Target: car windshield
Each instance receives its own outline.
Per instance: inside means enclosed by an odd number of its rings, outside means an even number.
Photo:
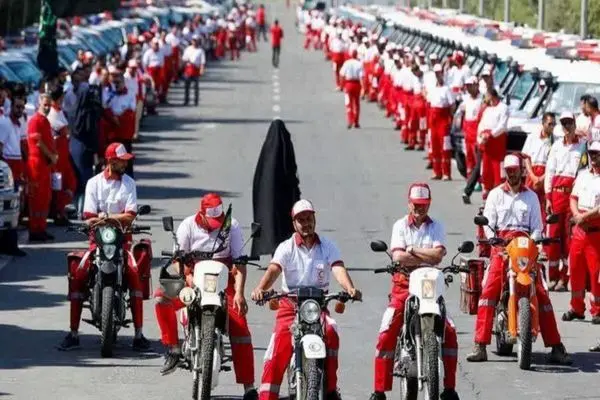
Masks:
[[[534,83],[534,80],[530,72],[525,72],[518,78],[511,91],[509,95],[510,99],[510,108],[513,109],[519,108],[520,104],[527,94],[529,90]]]
[[[475,74],[479,72],[485,63],[483,59],[479,58],[477,58],[470,68],[471,70],[471,72]]]
[[[557,114],[564,112],[575,112],[579,109],[580,97],[584,94],[589,94],[597,98],[600,96],[600,84],[565,82],[561,82],[548,103],[547,111],[553,112]]]
[[[506,75],[508,71],[508,66],[506,62],[501,62],[497,63],[495,68],[494,71],[493,81],[497,84],[498,84],[503,80]]]
[[[394,28],[392,27],[385,27],[382,33],[382,36],[386,38],[386,39],[394,32]]]
[[[21,82],[28,84],[32,84],[37,85],[42,77],[40,71],[31,64],[25,61],[13,60],[15,61],[6,61],[7,66],[16,74]]]
[[[73,63],[76,59],[77,55],[69,46],[65,45],[63,46],[59,46],[57,50],[58,50],[59,54],[69,63],[69,65]]]
[[[532,95],[523,108],[523,112],[527,114],[531,118],[535,118],[537,114],[533,116],[533,114],[538,103],[546,90],[544,87],[537,85],[536,89]],[[541,110],[544,107],[540,107]],[[548,100],[544,100],[545,102]]]
[[[16,82],[20,80],[18,76],[9,68],[4,64],[0,62],[0,76],[4,78],[8,81],[12,81]]]

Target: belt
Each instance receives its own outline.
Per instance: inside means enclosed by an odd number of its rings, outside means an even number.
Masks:
[[[571,193],[572,189],[572,187],[568,187],[564,186],[562,187],[554,187],[553,186],[552,191],[564,193]]]

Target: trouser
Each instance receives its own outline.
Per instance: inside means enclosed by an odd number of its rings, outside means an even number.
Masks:
[[[430,116],[431,142],[432,162],[433,172],[436,177],[446,176],[451,177],[451,152],[450,131],[451,117],[449,113],[449,108],[431,108]]]
[[[415,95],[413,97],[414,101],[410,108],[410,116],[408,126],[408,145],[413,148],[416,147],[423,149],[425,145],[425,138],[427,131],[427,110],[425,101],[421,96]]]
[[[75,194],[75,201],[78,214],[81,219],[83,212],[83,207],[86,183],[93,176],[94,160],[94,152],[87,149],[86,145],[75,137],[71,136],[69,144],[72,165],[77,184]]]
[[[251,337],[247,322],[246,317],[238,313],[233,307],[234,289],[234,280],[230,273],[228,286],[226,290],[228,310],[228,333],[231,346],[232,358],[237,384],[254,384],[254,358]],[[186,306],[177,297],[172,299],[166,297],[163,291],[159,288],[155,292],[154,296],[156,300],[155,311],[157,320],[161,333],[161,340],[164,345],[169,346],[174,346],[179,344],[176,311]]]
[[[272,63],[273,67],[277,68],[279,65],[280,54],[281,50],[280,46],[273,46],[272,49]]]
[[[552,243],[544,247],[548,257],[548,264],[549,272],[548,277],[549,281],[555,282],[561,280],[566,284],[569,278],[568,267],[568,263],[571,231],[570,226],[571,213],[569,204],[570,200],[570,192],[561,192],[554,190],[549,195],[552,207],[552,212],[558,215],[558,222],[554,224],[548,224],[546,228],[547,237],[554,238],[560,238],[560,243]],[[563,261],[562,269],[559,269],[561,260]]]
[[[262,34],[262,40],[266,42],[267,40],[268,42],[267,33],[266,24],[261,24],[259,25],[258,26],[258,38],[260,39]]]
[[[475,164],[472,171],[468,176],[466,185],[464,191],[465,195],[471,196],[474,191],[476,186],[479,181],[482,161],[482,155],[479,146],[475,146]]]
[[[164,85],[165,75],[163,66],[157,66],[155,67],[148,67],[147,70],[148,73],[151,77],[154,83],[155,89],[158,97],[162,101],[165,97]]]
[[[340,72],[342,66],[344,62],[344,57],[343,53],[332,53],[333,71],[337,89],[341,89],[341,85]]]
[[[90,248],[86,254],[82,257],[73,255],[69,255],[68,260],[68,287],[69,291],[68,298],[70,301],[70,327],[71,331],[78,331],[80,323],[83,303],[88,291],[89,271],[91,264],[91,259],[95,248],[95,244],[90,244]],[[129,250],[131,243],[126,243],[124,249],[127,253],[125,264],[124,273],[127,287],[130,292],[130,304],[134,327],[139,330],[143,325],[143,288],[138,267],[133,255]]]
[[[388,307],[384,313],[379,332],[378,341],[376,347],[374,388],[376,392],[392,391],[393,372],[397,342],[404,323],[405,302],[409,295],[408,287],[410,282],[404,277],[401,281],[394,283]],[[456,384],[457,356],[458,347],[456,330],[453,323],[448,317],[445,322],[444,340],[442,346],[442,359],[445,371],[444,378],[444,388],[454,389]]]
[[[199,100],[199,77],[197,76],[189,76],[191,77],[186,76],[185,79],[185,88],[184,103],[186,106],[189,102],[189,94],[191,85],[193,84],[194,92],[194,104],[198,106]]]
[[[361,94],[364,99],[368,94],[369,94],[370,90],[372,75],[372,63],[370,62],[363,62],[363,71],[362,87],[363,89]]]
[[[506,154],[506,134],[502,134],[497,137],[491,137],[486,143],[482,152],[482,181],[485,197],[487,197],[487,193],[497,186],[501,184],[504,177],[503,165],[503,161]]]
[[[265,360],[259,393],[259,400],[278,400],[281,383],[289,365],[293,352],[293,340],[290,329],[296,315],[296,307],[289,299],[280,300],[280,307],[277,313],[275,327],[267,350],[264,357]],[[330,393],[337,389],[337,377],[338,361],[339,339],[336,322],[327,314],[325,318],[325,342],[327,353],[325,364],[326,384],[326,392]]]
[[[134,137],[138,137],[140,129],[140,123],[143,115],[144,107],[144,101],[142,100],[137,100],[136,105],[136,111],[135,130]]]
[[[49,214],[52,196],[51,185],[51,171],[45,160],[30,158],[27,165],[28,183],[28,198],[29,220],[29,230],[30,234],[40,234],[46,232],[47,228],[47,218]]]
[[[467,177],[470,175],[474,168],[476,163],[476,158],[475,154],[477,146],[477,129],[478,121],[466,121],[466,119],[463,123],[463,132],[465,147],[465,158]]]
[[[314,48],[316,49],[316,46],[314,44],[314,31],[310,29],[307,29],[305,34],[305,38],[304,45],[303,44],[304,49],[308,49],[312,42]]]
[[[238,46],[238,41],[236,37],[230,37],[228,41],[231,56],[231,60],[238,59],[240,58],[240,52]]]
[[[489,267],[483,279],[483,287],[478,306],[478,310],[475,329],[475,343],[486,345],[490,345],[496,305],[499,300],[502,289],[502,282],[507,278],[503,276],[505,272],[505,262],[500,251],[494,248],[492,254]],[[541,273],[537,273],[536,284],[536,292],[539,308],[539,326],[545,347],[551,347],[560,344],[561,340],[557,327],[552,305],[547,291],[544,284],[544,279]]]
[[[348,125],[359,125],[360,103],[360,99],[361,85],[359,80],[353,80],[344,82],[345,98],[345,104],[347,117],[347,121]]]
[[[598,231],[586,233],[582,228],[577,226],[573,228],[573,233],[571,239],[569,255],[569,262],[571,285],[571,298],[570,305],[572,310],[577,313],[583,315],[585,312],[585,293],[587,278],[589,273],[590,288],[592,295],[590,312],[593,317],[600,316],[600,283],[598,282],[600,269],[600,227],[593,227]]]

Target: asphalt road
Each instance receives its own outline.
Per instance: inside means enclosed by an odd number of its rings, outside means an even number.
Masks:
[[[136,146],[139,202],[152,205],[154,213],[142,219],[154,226],[154,253],[170,248],[170,238],[159,226],[164,215],[173,215],[177,222],[195,212],[200,196],[214,190],[234,205],[234,213],[247,233],[252,217],[251,191],[253,172],[262,142],[272,118],[280,116],[286,123],[294,141],[303,196],[312,200],[318,209],[318,231],[337,242],[348,266],[373,268],[384,265],[386,258],[369,251],[369,241],[378,238],[388,241],[393,222],[405,214],[408,183],[426,180],[431,172],[424,169],[423,153],[404,152],[397,133],[373,105],[364,105],[360,130],[346,130],[342,94],[333,90],[333,78],[330,65],[325,63],[321,53],[301,50],[301,38],[294,30],[292,12],[282,7],[269,10],[280,18],[286,33],[279,72],[270,66],[270,49],[262,42],[258,54],[243,53],[241,61],[211,65],[201,85],[201,106],[181,108],[181,88],[175,88],[171,96],[172,105],[161,110],[161,117],[145,120],[141,143]],[[29,257],[10,263],[0,274],[0,396],[12,399],[157,399],[190,397],[191,376],[183,370],[164,378],[159,373],[162,349],[151,300],[145,303],[145,335],[153,341],[155,352],[141,356],[128,348],[133,330],[125,330],[114,359],[100,359],[98,331],[83,322],[81,332],[82,350],[64,353],[54,349],[68,330],[68,312],[65,251],[86,246],[77,237],[54,228],[60,240],[51,245],[27,246]],[[565,344],[575,359],[573,367],[546,366],[541,340],[536,343],[533,371],[519,371],[514,358],[499,358],[490,352],[490,361],[484,364],[468,364],[464,357],[471,347],[474,318],[459,313],[458,278],[451,287],[447,299],[459,333],[459,365],[458,390],[462,400],[485,400],[542,398],[546,400],[600,399],[600,354],[587,353],[600,331],[587,322],[558,323]],[[365,294],[365,303],[349,305],[345,314],[336,316],[341,332],[340,388],[344,399],[366,399],[372,390],[372,362],[380,319],[386,306],[389,277],[356,271],[352,277]],[[477,206],[463,206],[460,197],[462,181],[433,183],[432,215],[445,221],[450,250],[473,236],[472,218]],[[259,384],[263,356],[275,318],[272,312],[251,304],[249,318],[255,349],[256,379]],[[242,393],[231,372],[224,372],[215,396],[221,399],[239,398]],[[552,294],[558,319],[568,306],[568,294]],[[247,293],[256,285],[262,273],[251,269]],[[389,397],[398,397],[398,382]],[[154,283],[156,287],[158,270],[154,268]]]

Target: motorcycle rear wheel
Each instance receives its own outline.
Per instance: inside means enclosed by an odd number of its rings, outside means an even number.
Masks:
[[[113,344],[115,340],[114,313],[114,288],[110,286],[107,286],[102,289],[102,298],[101,302],[102,306],[101,317],[101,357],[112,357],[113,351]]]
[[[518,300],[518,324],[519,334],[517,354],[519,368],[523,370],[528,370],[531,368],[532,350],[531,312],[531,309],[529,299],[525,297]]]
[[[496,354],[500,356],[511,356],[513,352],[513,344],[507,342],[507,337],[508,328],[507,323],[507,318],[506,313],[502,319],[502,322],[499,321],[499,313],[505,311],[500,311],[496,309],[494,317],[495,325],[495,334]]]

